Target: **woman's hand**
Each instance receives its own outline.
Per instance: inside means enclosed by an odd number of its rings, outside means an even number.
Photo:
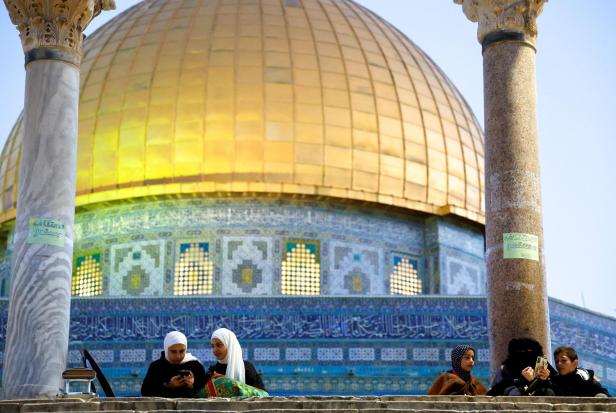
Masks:
[[[176,375],[171,378],[167,384],[166,382],[166,387],[172,388],[176,388],[183,387],[184,385],[184,379],[185,378],[180,375]]]
[[[538,373],[538,377],[542,380],[546,380],[549,378],[550,374],[549,369],[548,371],[547,367],[543,367]]]
[[[190,389],[193,389],[194,381],[195,379],[192,373],[190,371],[188,375],[182,376],[183,384],[186,387]]]
[[[534,378],[534,370],[533,368],[529,366],[522,370],[521,374],[528,382],[532,381]],[[549,376],[549,371],[548,374]]]

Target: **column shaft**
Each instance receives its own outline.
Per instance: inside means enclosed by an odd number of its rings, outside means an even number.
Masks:
[[[500,41],[488,45],[484,51],[484,77],[486,142],[485,147],[486,199],[486,243],[487,253],[489,330],[492,367],[493,373],[507,356],[507,346],[510,339],[517,337],[533,337],[542,344],[545,352],[549,354],[549,325],[543,253],[543,239],[536,111],[535,50],[527,43],[515,41]],[[503,233],[517,233],[530,234],[538,237],[539,247],[538,260],[520,258],[504,259]]]
[[[4,362],[3,383],[4,398],[52,397],[57,395],[62,384],[61,374],[66,365],[69,330],[74,211],[79,84],[79,71],[76,66],[57,60],[38,60],[27,64],[23,146],[19,173],[17,211],[12,268],[11,291]],[[64,224],[64,238],[59,246],[27,238],[32,235],[31,219],[56,219]]]

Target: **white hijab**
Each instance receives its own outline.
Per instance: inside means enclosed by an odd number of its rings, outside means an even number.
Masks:
[[[168,350],[171,346],[178,344],[183,344],[187,348],[187,340],[186,336],[182,333],[178,331],[172,331],[165,336],[164,343],[165,358],[170,362]],[[180,364],[184,364],[185,363],[194,360],[198,359],[191,354],[186,352],[184,357]]]
[[[235,334],[231,331],[225,328],[218,328],[212,335],[212,339],[216,338],[224,344],[227,350],[227,354],[225,358],[219,361],[224,364],[227,364],[226,372],[226,376],[239,381],[245,384],[245,369],[243,359],[241,346]]]

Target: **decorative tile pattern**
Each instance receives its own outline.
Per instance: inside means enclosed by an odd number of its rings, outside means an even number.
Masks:
[[[258,347],[254,349],[254,361],[275,361],[280,360],[280,348],[262,348]]]
[[[606,368],[606,380],[616,384],[616,368]]]
[[[287,240],[285,243],[285,250],[281,274],[281,293],[289,295],[319,295],[321,290],[320,269],[320,245],[318,241],[308,240]]]
[[[407,352],[407,348],[381,348],[381,360],[386,361],[405,361],[408,359]]]
[[[76,364],[82,367],[82,355],[80,351],[78,350],[71,350],[68,352],[67,359],[67,363],[72,364]]]
[[[189,352],[194,356],[200,360],[205,367],[210,364],[215,363],[216,359],[212,352],[211,348],[189,348]]]
[[[343,348],[317,348],[317,360],[322,361],[339,361],[343,360]]]
[[[89,296],[100,296],[103,292],[103,274],[101,264],[101,253],[98,251],[74,256],[73,273],[71,283],[71,292],[72,296],[88,297]]]
[[[286,348],[285,360],[289,361],[308,361],[312,359],[312,348],[300,347],[302,348]]]
[[[109,364],[114,362],[114,351],[112,350],[89,350],[90,353],[94,359],[98,364]]]
[[[441,293],[449,295],[479,295],[485,293],[485,281],[481,269],[471,265],[467,262],[460,260],[449,255],[445,257],[446,266],[445,274],[441,274]]]
[[[375,361],[375,349],[370,347],[364,347],[362,348],[349,348],[349,361]]]
[[[272,257],[273,251],[273,242],[271,238],[259,237],[223,237],[222,291],[223,295],[273,295],[273,275],[274,269]]]
[[[439,361],[439,348],[412,348],[412,354],[413,360],[418,361]]]
[[[125,363],[141,363],[146,361],[146,353],[145,349],[128,349],[124,350],[120,350],[120,362]]]
[[[382,251],[375,248],[336,241],[329,242],[330,271],[329,284],[329,293],[333,295],[363,294],[380,295],[385,293],[385,278],[383,272]]]
[[[408,257],[396,254],[392,255],[393,260],[392,271],[390,275],[390,294],[407,295],[417,295],[422,293],[422,282],[419,277],[417,269],[418,267],[417,261]]]
[[[174,295],[198,295],[211,294],[213,289],[213,264],[210,258],[209,249],[209,244],[206,242],[191,242],[189,243],[179,243],[179,252],[175,266],[174,279],[173,283],[174,287],[173,291]]]
[[[116,296],[161,295],[163,290],[164,276],[164,241],[137,241],[128,244],[111,245],[111,269],[109,288],[109,295]]]
[[[478,362],[489,362],[490,360],[490,350],[486,348],[482,349],[478,347],[475,361]]]

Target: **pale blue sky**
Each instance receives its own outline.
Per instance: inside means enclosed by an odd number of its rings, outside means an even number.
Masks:
[[[616,0],[552,0],[547,3],[538,21],[539,30],[537,64],[538,106],[547,281],[550,296],[616,317],[616,270],[611,259],[615,257],[616,215],[610,210],[616,203],[616,159],[611,159],[616,153],[616,41],[611,24],[616,13]],[[364,5],[397,27],[426,52],[445,72],[465,97],[483,126],[483,92],[481,48],[476,39],[476,25],[465,18],[460,7],[451,0],[358,0]],[[23,57],[17,31],[10,22],[5,8],[0,5],[0,54],[4,60],[0,82],[0,142],[4,141],[23,106],[24,80]],[[112,16],[139,2],[135,0],[115,0],[119,10],[98,16],[87,32],[91,31]]]

